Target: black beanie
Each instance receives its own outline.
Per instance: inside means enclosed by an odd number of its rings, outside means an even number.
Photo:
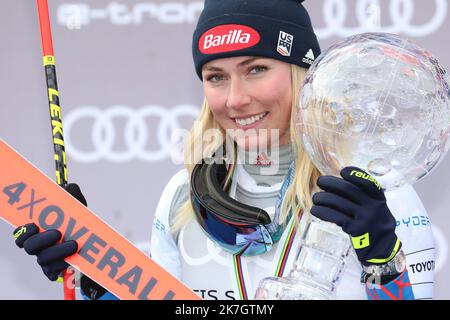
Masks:
[[[320,48],[307,11],[302,4],[303,0],[205,0],[204,8],[199,18],[197,26],[193,36],[193,44],[192,49],[195,68],[198,75],[202,80],[201,69],[204,64],[214,59],[238,56],[258,56],[267,57],[308,68],[320,53]]]

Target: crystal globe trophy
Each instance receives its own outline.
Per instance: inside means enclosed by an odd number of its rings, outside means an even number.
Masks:
[[[338,176],[341,169],[347,166],[355,166],[365,170],[378,180],[385,191],[414,183],[429,173],[443,158],[449,148],[450,116],[450,99],[449,76],[430,52],[397,35],[382,33],[366,33],[349,37],[331,47],[321,54],[307,72],[297,108],[297,126],[305,151],[322,174]],[[286,278],[263,278],[254,299],[334,299],[337,284],[345,266],[345,259],[351,247],[349,237],[336,225],[313,217],[304,232],[294,266]]]

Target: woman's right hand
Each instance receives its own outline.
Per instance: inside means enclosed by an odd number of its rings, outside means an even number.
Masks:
[[[28,254],[37,256],[38,263],[49,280],[55,281],[69,265],[64,259],[76,253],[78,249],[78,243],[72,240],[59,243],[61,236],[61,232],[55,229],[39,232],[38,226],[33,223],[31,223],[17,228],[14,232],[14,236],[17,246],[24,249]],[[89,299],[99,299],[108,291],[85,275],[81,274],[80,284],[83,294]],[[115,297],[111,295],[108,299],[114,299]]]
[[[37,261],[46,276],[52,281],[56,281],[63,271],[67,269],[69,265],[64,259],[76,253],[78,249],[78,243],[73,240],[59,242],[62,236],[60,231],[53,229],[41,232],[36,224],[32,223],[16,228],[14,234],[16,245],[24,249],[28,254],[37,256]],[[87,299],[118,299],[111,294],[105,295],[108,291],[85,275],[81,274],[80,285],[82,292]],[[87,207],[87,202],[78,185],[73,183],[66,185],[65,190],[77,200]]]
[[[64,259],[76,253],[78,249],[77,241],[71,240],[60,243],[61,238],[62,236],[60,231],[53,229],[40,232],[38,226],[33,223],[23,225],[14,230],[14,236],[16,245],[20,248],[22,248],[30,255],[35,255],[38,263],[49,280],[53,281],[57,280],[59,276],[69,265]]]
[[[41,231],[36,224],[32,223],[18,227],[14,231],[14,238],[17,246],[24,249],[28,254],[37,256],[37,262],[41,267],[45,275],[52,281],[58,280],[59,275],[70,265],[64,259],[76,253],[78,249],[78,245],[76,241],[72,240],[60,242],[62,236],[60,231],[53,229]],[[65,190],[76,199],[87,207],[87,202],[78,185],[73,183],[65,185]]]

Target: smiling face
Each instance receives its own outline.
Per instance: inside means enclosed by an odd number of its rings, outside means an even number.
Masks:
[[[205,64],[202,69],[203,86],[206,99],[215,119],[224,130],[240,130],[246,133],[244,138],[234,138],[239,145],[247,150],[267,146],[273,146],[276,142],[270,135],[277,134],[279,146],[290,142],[290,122],[292,98],[291,75],[291,66],[287,63],[268,58],[244,56],[218,59]]]

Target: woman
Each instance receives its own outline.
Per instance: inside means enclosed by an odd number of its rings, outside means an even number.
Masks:
[[[336,223],[352,238],[353,248],[336,290],[337,299],[407,299],[432,297],[432,285],[417,285],[423,282],[433,283],[433,272],[409,273],[405,266],[434,259],[433,243],[430,224],[425,210],[411,186],[385,195],[371,177],[357,168],[347,167],[341,171],[342,178],[322,176],[303,150],[296,129],[296,104],[306,70],[321,52],[307,12],[299,0],[206,0],[193,39],[193,54],[196,71],[203,83],[205,98],[199,117],[193,126],[185,148],[185,169],[175,175],[168,183],[159,202],[152,230],[152,258],[205,299],[252,299],[261,279],[271,276],[285,276],[292,267],[310,213],[322,219]],[[110,294],[85,277],[81,287],[88,298],[109,298]],[[413,227],[403,221],[410,221],[414,215],[429,222]],[[72,249],[61,254],[59,260],[77,251]],[[64,268],[52,268],[53,279]]]

